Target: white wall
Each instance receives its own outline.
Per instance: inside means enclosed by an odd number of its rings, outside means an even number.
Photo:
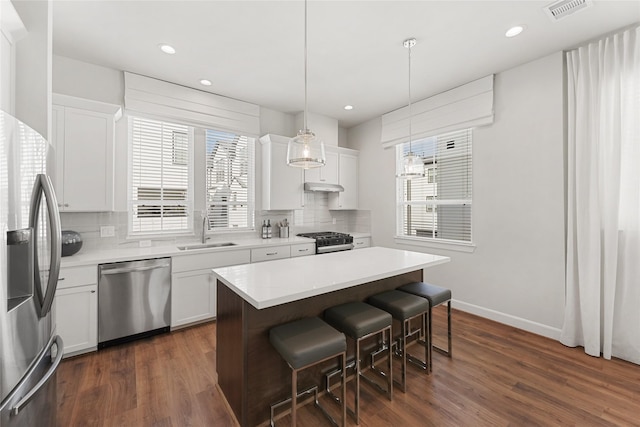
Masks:
[[[13,4],[28,32],[26,36],[18,41],[15,46],[15,116],[49,140],[51,128],[51,76],[52,54],[52,22],[51,3],[47,1],[34,0],[32,1],[18,1]]]
[[[556,339],[562,324],[564,304],[565,223],[564,156],[564,115],[563,54],[559,52],[496,75],[494,90],[495,119],[493,125],[473,130],[473,240],[477,249],[472,253],[467,253],[395,244],[395,149],[383,150],[380,145],[381,120],[376,119],[349,130],[348,137],[349,147],[360,150],[360,207],[371,210],[373,244],[447,255],[451,257],[451,263],[425,270],[425,280],[452,289],[455,307]]]

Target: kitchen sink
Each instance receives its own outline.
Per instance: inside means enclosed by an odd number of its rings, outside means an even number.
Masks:
[[[222,242],[220,243],[212,243],[196,244],[180,246],[176,247],[180,250],[192,250],[209,248],[213,248],[233,246],[237,245],[236,243],[230,242]]]

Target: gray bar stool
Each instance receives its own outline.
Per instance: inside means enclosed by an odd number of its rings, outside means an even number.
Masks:
[[[350,407],[346,407],[359,425],[360,401],[360,376],[375,386],[379,387],[381,391],[385,392],[390,401],[393,397],[392,356],[391,350],[392,334],[392,317],[389,313],[372,306],[363,302],[351,302],[327,309],[324,313],[325,321],[351,338],[355,341],[355,357],[352,364],[355,369],[355,412]],[[360,352],[360,341],[381,334],[382,342],[381,349],[375,351],[379,353],[385,350],[388,352],[388,365],[386,373],[380,371],[374,366],[372,357],[371,369],[385,377],[387,381],[387,386],[386,390],[361,373]],[[336,399],[330,389],[330,380],[331,374],[327,374],[327,392]]]
[[[399,287],[398,290],[422,297],[428,300],[430,306],[428,316],[428,322],[429,326],[427,335],[429,350],[429,371],[432,371],[432,349],[434,348],[439,352],[451,358],[452,354],[451,314],[451,299],[452,295],[450,290],[432,284],[421,282],[415,282]],[[447,324],[448,346],[447,350],[433,345],[432,338],[432,309],[447,301]]]
[[[392,290],[371,296],[368,300],[368,303],[385,311],[391,314],[393,318],[399,321],[401,325],[401,334],[399,338],[400,347],[398,350],[402,358],[402,379],[399,383],[403,392],[406,392],[406,363],[408,358],[415,363],[419,363],[425,370],[428,365],[429,352],[425,340],[421,339],[427,331],[428,326],[427,314],[429,310],[429,303],[423,298],[396,290]],[[421,362],[416,358],[408,354],[407,349],[407,340],[418,333],[417,342],[424,345],[425,353],[425,361]],[[421,327],[413,331],[410,330],[410,320],[420,317],[422,321]]]
[[[277,326],[271,329],[269,336],[271,344],[275,348],[290,367],[292,371],[291,397],[281,402],[271,405],[271,412],[270,425],[274,427],[274,413],[275,409],[291,401],[291,408],[292,426],[296,427],[296,420],[297,400],[299,396],[313,392],[315,396],[315,404],[333,424],[339,425],[319,403],[317,386],[312,387],[300,393],[297,390],[297,375],[299,371],[335,357],[341,357],[342,374],[342,427],[346,426],[346,377],[344,373],[346,369],[346,338],[344,334],[338,331],[319,318],[313,317],[299,320]]]

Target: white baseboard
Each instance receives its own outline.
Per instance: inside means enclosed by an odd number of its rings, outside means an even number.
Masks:
[[[561,330],[556,328],[500,312],[453,299],[452,302],[452,307],[460,310],[504,324],[511,326],[539,335],[559,341]]]

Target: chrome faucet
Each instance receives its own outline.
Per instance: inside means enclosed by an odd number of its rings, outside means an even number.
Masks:
[[[209,227],[208,215],[204,213],[203,217],[202,228],[201,243],[204,244],[208,238],[209,237],[205,237],[205,234]]]

